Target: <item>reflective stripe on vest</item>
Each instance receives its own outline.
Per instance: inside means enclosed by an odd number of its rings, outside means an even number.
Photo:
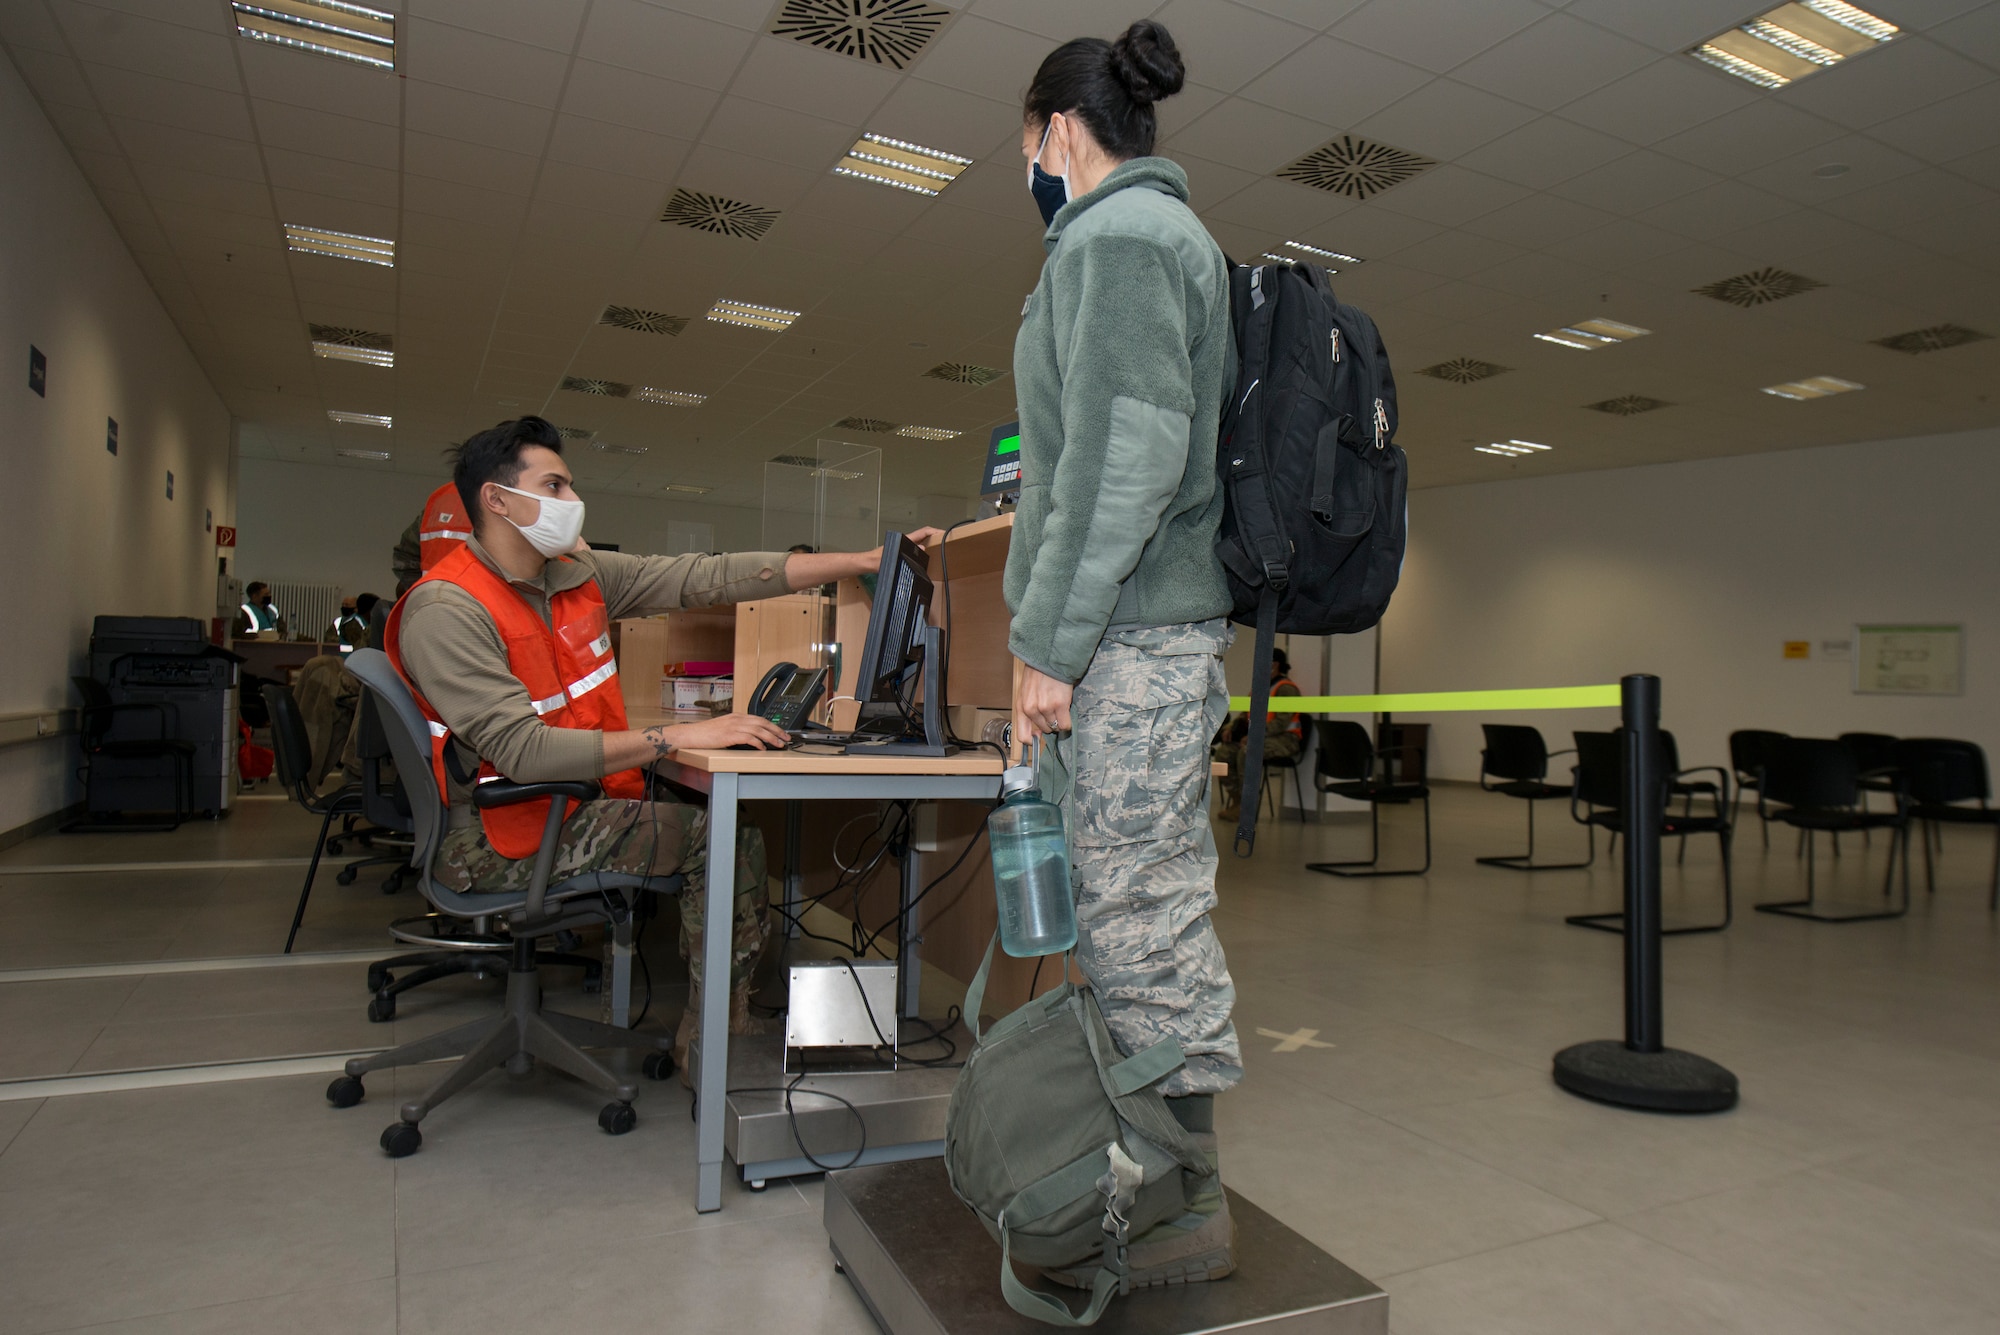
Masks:
[[[444,581],[465,590],[487,611],[506,649],[508,671],[521,682],[529,702],[545,726],[621,732],[628,727],[621,693],[593,689],[616,677],[603,595],[594,581],[555,594],[550,601],[551,626],[519,592],[477,558],[469,547],[460,547],[419,582]],[[549,808],[547,798],[479,812],[488,843],[506,858],[521,859],[537,853]],[[415,682],[410,682],[433,733],[433,766],[441,793],[451,790],[444,759],[451,737],[448,725],[435,713]],[[636,799],[645,796],[642,772],[634,768],[601,779],[605,796]],[[385,644],[393,663],[403,672],[400,635],[407,595],[390,614]],[[482,757],[476,780],[481,783],[504,777]],[[575,683],[565,691],[565,678]]]

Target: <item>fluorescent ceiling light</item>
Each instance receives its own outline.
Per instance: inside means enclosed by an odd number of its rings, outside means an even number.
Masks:
[[[1548,451],[1553,447],[1547,445],[1518,439],[1510,439],[1504,442],[1496,442],[1486,445],[1475,447],[1476,451],[1505,457],[1516,458]]]
[[[385,69],[394,68],[395,42],[395,15],[342,0],[231,0],[239,36]]]
[[[373,460],[388,460],[392,458],[392,453],[388,451],[357,449],[338,449],[335,454],[344,457]]]
[[[833,170],[837,174],[876,182],[930,196],[936,196],[972,162],[970,158],[867,132],[858,140]]]
[[[1611,346],[1650,334],[1649,330],[1607,319],[1591,319],[1544,333],[1535,333],[1534,338],[1579,350],[1589,351]]]
[[[327,415],[330,420],[337,423],[385,428],[391,428],[393,424],[392,416],[339,410],[328,410]]]
[[[710,487],[678,483],[669,483],[662,487],[663,492],[699,495],[706,494],[712,490]]]
[[[664,389],[648,386],[638,386],[632,392],[631,397],[645,403],[668,406],[699,406],[705,402],[706,395],[696,393]]]
[[[627,455],[642,455],[648,452],[649,446],[620,445],[602,441],[596,441],[591,444],[593,449],[602,452],[609,452]]]
[[[1821,398],[1865,388],[1862,384],[1831,376],[1818,376],[1763,388],[1761,392],[1790,400],[1799,401]]]
[[[319,357],[387,368],[394,368],[394,353],[390,350],[352,346],[347,344],[314,340],[312,344],[313,352]]]
[[[1325,260],[1345,264],[1358,264],[1363,262],[1361,258],[1293,240],[1288,240],[1283,243],[1285,248],[1292,249],[1313,257],[1317,260]]]
[[[288,249],[390,267],[394,267],[394,242],[389,240],[286,223],[284,229]]]
[[[963,432],[933,427],[909,425],[896,428],[894,434],[905,437],[933,441],[947,440],[960,436]]]
[[[1898,37],[1899,27],[1843,0],[1797,0],[1766,11],[1688,51],[1695,58],[1765,89],[1779,88]]]
[[[800,312],[722,298],[707,314],[707,319],[773,332],[784,332],[798,317]]]

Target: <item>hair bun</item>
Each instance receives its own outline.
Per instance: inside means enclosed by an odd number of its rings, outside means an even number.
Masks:
[[[1109,63],[1112,72],[1138,106],[1148,106],[1181,90],[1185,81],[1185,67],[1178,49],[1166,28],[1152,19],[1134,22],[1111,46]]]

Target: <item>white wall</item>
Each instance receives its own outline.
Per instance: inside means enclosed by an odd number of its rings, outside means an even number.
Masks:
[[[1730,731],[1758,727],[1817,737],[1853,730],[1968,738],[2000,760],[2000,546],[1993,535],[2000,496],[2000,429],[1969,433],[1423,490],[1411,495],[1410,548],[1403,581],[1383,626],[1383,689],[1401,691],[1575,685],[1615,681],[1626,672],[1661,676],[1664,725],[1676,732],[1685,765],[1725,763]],[[1857,695],[1851,691],[1851,663],[1824,658],[1819,641],[1850,638],[1855,622],[1963,622],[1966,651],[1965,694],[1952,698]],[[1407,715],[1432,722],[1434,776],[1467,779],[1477,775],[1481,714]],[[1571,730],[1615,727],[1613,710],[1489,716],[1539,726],[1552,749],[1568,746]],[[1788,662],[1783,643],[1812,641],[1812,659]]]
[[[229,415],[71,158],[11,64],[0,59],[0,330],[0,402],[5,412],[6,518],[0,525],[0,557],[8,571],[0,652],[0,714],[74,705],[69,675],[85,671],[91,619],[105,614],[213,616],[215,548],[204,515],[226,524],[233,517]],[[80,798],[73,736],[0,748],[0,832],[17,828]],[[48,357],[47,396],[37,396],[26,386],[30,344]],[[120,422],[119,454],[106,452],[106,418]],[[165,496],[168,470],[174,472],[174,499]]]

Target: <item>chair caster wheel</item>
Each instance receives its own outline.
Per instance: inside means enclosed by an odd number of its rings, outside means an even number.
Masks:
[[[344,886],[353,884],[358,874],[354,868],[344,868],[335,877],[336,883]]]
[[[332,1081],[327,1088],[326,1096],[330,1104],[336,1108],[347,1108],[358,1105],[363,1099],[365,1094],[362,1080],[358,1077],[343,1074]]]
[[[393,874],[382,883],[381,893],[386,896],[392,896],[401,892],[401,876]]]
[[[636,1112],[629,1103],[612,1103],[607,1105],[599,1112],[598,1123],[601,1129],[611,1135],[624,1135],[636,1126]]]
[[[764,1178],[745,1181],[746,1188],[754,1193],[762,1193],[768,1190],[768,1181]]]
[[[381,1148],[392,1158],[408,1157],[420,1147],[422,1140],[419,1128],[414,1124],[399,1121],[386,1128],[380,1138]]]
[[[642,1072],[647,1079],[659,1081],[672,1077],[677,1069],[671,1053],[663,1052],[656,1052],[647,1055],[642,1062]]]
[[[387,969],[378,964],[369,966],[366,978],[366,990],[372,994],[379,992],[392,981],[392,976]]]
[[[325,854],[336,857],[341,854],[344,844],[341,836],[332,836],[327,839],[324,846]]]
[[[367,1015],[371,1022],[382,1023],[393,1019],[396,1009],[396,1003],[393,995],[378,995],[370,999],[367,1008]]]

